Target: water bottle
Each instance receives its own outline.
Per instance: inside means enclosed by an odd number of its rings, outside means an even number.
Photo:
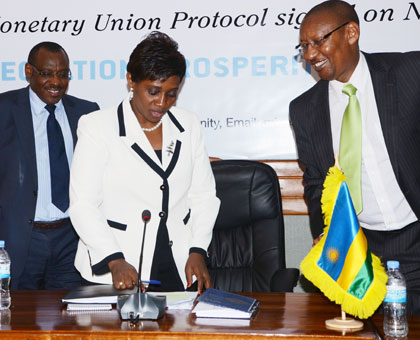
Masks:
[[[9,286],[10,278],[10,259],[7,252],[4,248],[6,242],[0,239],[0,310],[9,309],[11,302]]]
[[[383,303],[384,311],[384,323],[383,321],[384,334],[388,337],[405,337],[408,333],[408,327],[406,315],[406,303],[407,299],[406,295],[406,283],[404,278],[399,269],[399,261],[387,261],[387,272],[388,276],[387,287],[387,293]]]

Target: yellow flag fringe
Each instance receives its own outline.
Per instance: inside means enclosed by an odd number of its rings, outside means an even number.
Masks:
[[[324,234],[327,234],[327,231],[330,224],[337,196],[340,189],[341,183],[345,181],[346,177],[336,166],[330,168],[328,172],[325,180],[323,186],[323,190],[321,200],[321,209],[324,215],[324,222],[327,227],[324,230]]]
[[[354,316],[364,319],[371,316],[382,302],[386,294],[386,289],[387,275],[378,257],[371,253],[374,278],[364,296],[363,299],[359,299],[347,292],[322,269],[316,264],[322,253],[326,237],[328,232],[335,203],[341,184],[345,179],[344,174],[336,167],[331,167],[325,181],[321,204],[325,222],[324,235],[321,239],[311,250],[301,263],[300,267],[303,275],[323,292],[326,297],[338,304],[340,304],[343,311]]]

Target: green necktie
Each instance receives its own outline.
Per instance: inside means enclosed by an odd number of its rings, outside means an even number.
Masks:
[[[339,163],[344,173],[347,178],[347,182],[355,210],[357,215],[363,210],[362,200],[361,179],[362,143],[362,133],[361,112],[359,102],[356,95],[357,90],[351,83],[344,85],[342,92],[349,96],[349,102],[345,110],[342,121],[339,152]]]

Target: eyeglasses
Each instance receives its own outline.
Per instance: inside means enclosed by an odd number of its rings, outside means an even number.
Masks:
[[[333,30],[326,34],[321,38],[308,43],[300,43],[294,48],[299,49],[300,49],[304,52],[306,52],[308,49],[309,45],[313,47],[314,48],[320,48],[325,41],[327,39],[335,32],[347,25],[349,22],[349,21],[339,26]]]
[[[63,80],[66,80],[71,79],[71,71],[69,70],[65,70],[57,72],[49,71],[39,71],[34,65],[30,64],[34,71],[36,71],[39,75],[41,77],[45,79],[49,79],[54,77],[55,76]]]

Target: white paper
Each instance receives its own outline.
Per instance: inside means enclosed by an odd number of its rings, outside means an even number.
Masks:
[[[112,305],[110,304],[85,304],[87,303],[81,304],[73,303],[69,303],[67,306],[67,310],[70,311],[103,311],[112,310]]]
[[[158,295],[162,296],[166,296],[167,302],[167,308],[172,310],[176,309],[191,310],[194,302],[197,296],[197,292],[180,291],[178,292],[149,292],[148,294],[156,296]]]
[[[226,327],[230,328],[235,327],[249,327],[250,325],[250,319],[228,318],[213,318],[197,317],[194,321],[196,325],[202,326],[217,327]]]

